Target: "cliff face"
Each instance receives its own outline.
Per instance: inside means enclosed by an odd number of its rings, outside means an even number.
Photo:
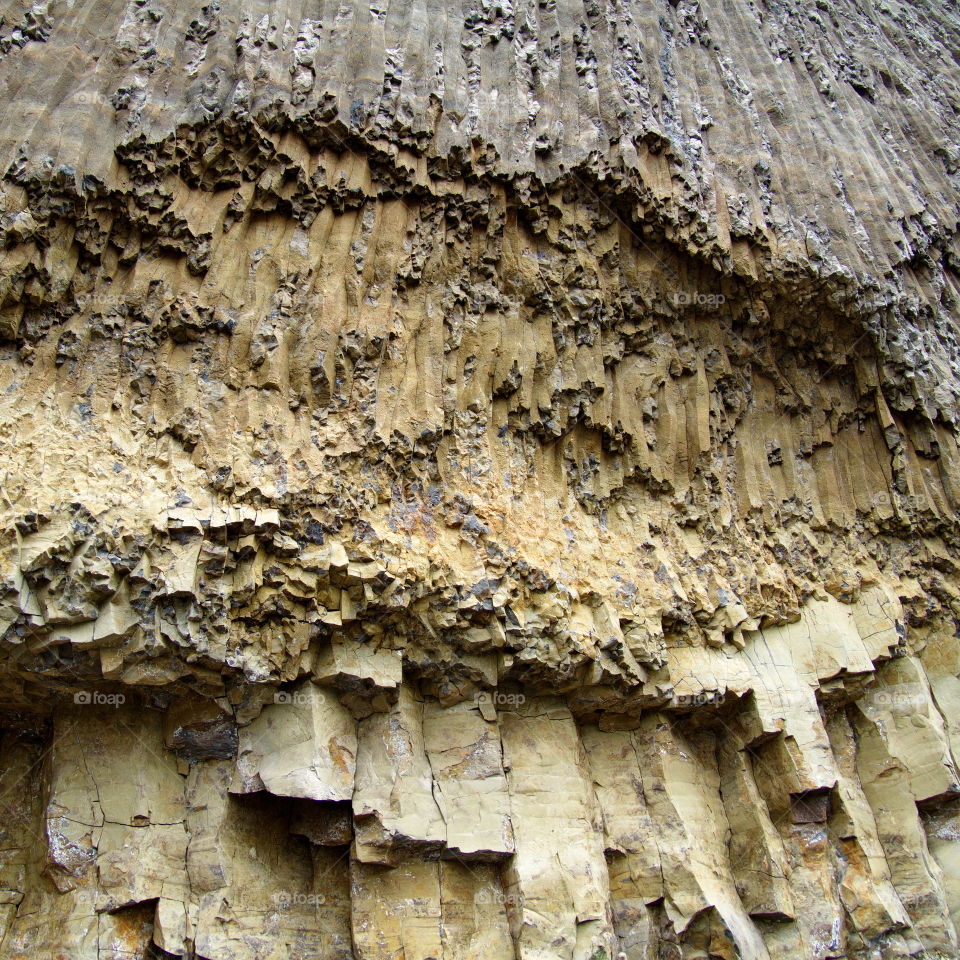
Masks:
[[[5,0],[0,26],[0,678],[0,955],[4,958],[270,960],[624,960],[957,957],[960,920],[960,342],[960,19],[951,3],[640,0],[236,2]]]

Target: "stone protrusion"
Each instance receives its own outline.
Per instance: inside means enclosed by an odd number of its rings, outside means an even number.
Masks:
[[[959,960],[960,946],[960,20],[956,2],[873,0],[340,0],[302,5],[279,0],[11,0],[0,7],[0,939],[1,960]]]

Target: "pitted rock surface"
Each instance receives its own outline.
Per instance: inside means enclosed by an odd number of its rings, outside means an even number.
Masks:
[[[176,3],[171,0],[0,1],[0,842],[0,957],[4,960],[648,960],[960,958],[960,14],[946,1],[567,0]]]

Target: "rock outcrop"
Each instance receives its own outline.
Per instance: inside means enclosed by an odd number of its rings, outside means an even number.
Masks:
[[[0,956],[5,960],[641,960],[960,957],[960,16],[947,1],[561,0],[179,4],[166,0],[18,0],[0,19],[0,619]]]

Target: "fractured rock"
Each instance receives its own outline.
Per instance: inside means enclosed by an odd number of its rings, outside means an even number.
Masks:
[[[298,797],[324,801],[348,801],[353,795],[357,753],[356,725],[352,717],[331,692],[308,681],[295,688],[275,694],[274,703],[266,706],[258,718],[240,731],[240,746],[237,758],[237,773],[231,789],[238,794],[264,789],[277,796]]]

